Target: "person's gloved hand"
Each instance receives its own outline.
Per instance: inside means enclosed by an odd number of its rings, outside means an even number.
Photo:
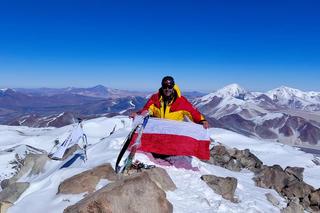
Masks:
[[[208,129],[209,128],[209,124],[208,121],[204,120],[200,123],[202,123],[204,129]]]
[[[131,115],[130,113],[129,118],[133,118],[134,119],[137,115],[137,113],[135,112],[131,112]]]

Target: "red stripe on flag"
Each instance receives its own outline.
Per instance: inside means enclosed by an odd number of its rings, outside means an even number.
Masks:
[[[191,137],[179,135],[165,134],[147,133],[143,133],[140,147],[137,149],[142,151],[168,155],[173,155],[194,156],[203,160],[209,160],[210,156],[209,146],[211,141],[207,140],[198,140]],[[130,147],[136,139],[138,134],[134,134]]]

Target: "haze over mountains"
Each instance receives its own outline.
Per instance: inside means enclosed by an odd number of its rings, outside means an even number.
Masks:
[[[208,94],[196,92],[183,93],[206,117],[212,127],[220,127],[234,131],[245,135],[250,136],[303,146],[320,146],[320,101],[320,92],[305,92],[295,89],[283,86],[263,93],[259,92],[250,92],[236,84],[231,84],[215,92]],[[100,85],[90,88],[69,88],[55,89],[49,88],[27,89],[0,89],[0,124],[19,125],[23,125],[37,127],[54,126],[58,127],[73,123],[75,117],[89,118],[101,116],[111,116],[120,114],[127,115],[131,112],[141,108],[145,103],[147,99],[145,98],[153,92],[140,92],[112,89]]]

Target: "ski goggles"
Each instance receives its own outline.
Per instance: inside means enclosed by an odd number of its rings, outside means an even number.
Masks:
[[[163,84],[162,87],[162,89],[173,89],[174,85],[172,84]]]

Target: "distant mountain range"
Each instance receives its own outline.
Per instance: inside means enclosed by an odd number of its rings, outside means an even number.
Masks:
[[[140,92],[107,88],[101,85],[88,88],[75,88],[73,87],[57,89],[53,88],[37,88],[33,89],[15,88],[0,89],[0,124],[17,125],[23,125],[35,127],[42,127],[51,126],[60,127],[74,122],[75,117],[90,118],[101,116],[112,116],[120,114],[129,115],[131,111],[135,111],[143,107],[147,100],[146,97],[152,94],[151,92]],[[185,95],[191,99],[204,95],[204,93],[196,92],[189,92]]]
[[[266,92],[250,92],[236,84],[231,84],[215,92],[208,94],[197,92],[183,92],[183,95],[187,97],[206,117],[212,127],[219,127],[231,130],[246,135],[284,143],[294,144],[298,146],[320,146],[320,92],[305,92],[295,89],[283,86]],[[91,118],[101,116],[128,115],[131,111],[135,111],[141,108],[147,101],[146,97],[150,96],[153,92],[140,92],[112,89],[100,85],[90,88],[76,88],[72,87],[59,89],[46,88],[28,89],[19,88],[17,89],[0,89],[0,124],[17,125],[23,125],[37,127],[55,126],[58,127],[73,123],[76,117],[87,118]]]
[[[33,96],[49,96],[65,94],[69,94],[85,96],[99,98],[119,98],[131,96],[140,96],[144,97],[149,93],[143,92],[132,91],[115,89],[108,88],[102,85],[98,85],[93,87],[87,88],[77,88],[73,87],[63,88],[39,88],[29,89],[21,88],[13,89],[18,92],[19,92]]]
[[[253,136],[265,139],[276,140],[280,142],[294,144],[298,146],[313,145],[319,145],[320,135],[320,92],[303,92],[297,89],[288,88],[283,86],[269,91],[265,93],[257,92],[250,92],[236,84],[231,84],[213,93],[208,94],[202,97],[195,99],[194,103],[202,113],[204,113],[212,126],[224,128],[246,135]]]
[[[49,88],[29,89],[0,89],[0,120],[1,124],[18,125],[24,125],[36,127],[50,126],[54,126],[58,127],[72,123],[75,117],[90,118],[103,115],[110,116],[117,114],[129,114],[131,109],[140,108],[145,101],[145,97],[148,93],[134,92],[120,90],[110,89],[99,85],[91,88],[76,88],[54,89]]]

